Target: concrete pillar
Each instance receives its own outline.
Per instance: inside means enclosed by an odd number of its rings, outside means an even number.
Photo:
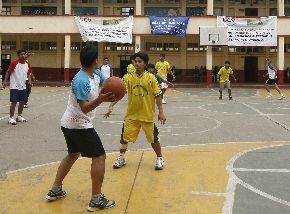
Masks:
[[[135,53],[139,52],[141,49],[141,37],[139,36],[135,36]]]
[[[63,6],[62,1],[57,1],[57,15],[64,15],[62,14],[63,12],[62,9],[63,11]]]
[[[64,62],[64,80],[65,82],[69,82],[70,80],[70,69],[71,53],[71,36],[69,35],[65,35],[65,45]]]
[[[181,38],[180,43],[180,49],[179,66],[177,66],[175,65],[177,69],[182,69],[182,71],[181,75],[176,76],[177,81],[186,81],[186,70],[188,69],[187,64],[187,43],[188,39],[185,37],[186,38]],[[189,69],[191,69],[190,67]]]
[[[212,81],[212,46],[207,46],[206,57],[206,67],[207,81],[207,85],[211,85]]]
[[[0,15],[2,12],[2,6],[3,8],[2,0],[0,0]]]
[[[213,0],[208,0],[207,3],[207,15],[213,15]]]
[[[11,15],[21,15],[22,14],[21,7],[22,9],[21,4],[22,6],[21,1],[22,0],[17,0],[16,4],[16,8],[17,10],[14,14],[13,11]]]
[[[279,37],[278,38],[278,60],[277,64],[278,63],[277,67],[278,73],[278,84],[281,85],[285,83],[284,76],[284,42],[285,44],[284,38],[285,37],[281,36]]]
[[[186,1],[181,1],[181,16],[186,16],[186,5],[187,7]]]
[[[71,15],[71,0],[65,0],[65,15]]]
[[[102,0],[98,1],[98,15],[104,15],[104,2],[105,1]]]
[[[136,2],[135,11],[135,15],[142,15],[142,8],[143,0],[137,0]]]
[[[56,58],[56,66],[59,70],[60,69],[62,68],[63,58],[63,36],[61,35],[57,35],[56,42],[57,40],[57,46],[56,53],[57,57]]]
[[[279,0],[277,1],[278,3],[277,7],[278,9],[278,16],[284,16],[284,0]]]

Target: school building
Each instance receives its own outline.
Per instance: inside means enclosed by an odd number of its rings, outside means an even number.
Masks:
[[[1,64],[5,72],[11,60],[17,58],[16,51],[20,49],[26,49],[31,54],[29,58],[36,78],[40,81],[70,81],[80,66],[79,57],[79,51],[85,43],[81,39],[80,33],[75,22],[74,16],[104,17],[108,18],[132,15],[134,16],[133,33],[133,44],[128,44],[101,42],[92,42],[99,48],[99,60],[101,64],[103,57],[108,57],[110,62],[113,66],[116,76],[122,76],[126,71],[126,67],[130,60],[130,56],[137,51],[146,51],[149,55],[151,63],[155,63],[159,58],[160,53],[166,53],[166,60],[176,67],[176,79],[180,82],[202,82],[211,83],[213,69],[222,66],[225,60],[229,60],[239,83],[261,83],[265,81],[262,74],[266,71],[265,58],[270,58],[278,69],[279,84],[285,84],[290,83],[290,27],[290,0],[0,0],[0,6],[2,10],[0,18]],[[277,46],[270,47],[260,46],[199,46],[199,26],[216,26],[216,16],[249,17],[277,16]],[[190,16],[186,37],[152,35],[148,16]],[[202,76],[196,79],[193,73],[195,66],[203,69]]]

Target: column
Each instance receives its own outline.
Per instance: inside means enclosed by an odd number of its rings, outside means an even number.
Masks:
[[[64,53],[62,52],[64,52],[63,49],[63,36],[61,35],[57,35],[56,38],[57,45],[56,50],[56,67],[59,69],[63,68],[62,67],[62,63],[63,57],[62,57]]]
[[[212,46],[207,46],[206,57],[206,67],[207,81],[207,85],[211,85],[212,81]]]
[[[2,47],[1,49],[2,45],[0,45],[0,58],[1,56],[0,61],[0,67],[2,64]],[[2,44],[2,36],[0,33],[0,44]],[[0,1],[1,1],[2,0],[0,0]],[[2,7],[1,6],[1,8],[2,8]],[[4,71],[3,70],[3,72],[4,72]],[[2,72],[2,74],[3,74],[3,73]]]
[[[187,7],[186,1],[180,1],[181,3],[181,16],[186,16],[186,5]]]
[[[65,15],[71,15],[71,0],[65,0]]]
[[[136,2],[135,15],[142,15],[142,8],[143,0],[137,0]]]
[[[62,1],[57,1],[56,6],[57,4],[57,15],[64,15],[62,14],[63,12],[63,5]]]
[[[207,3],[207,15],[213,15],[213,0],[208,0]]]
[[[70,80],[70,68],[71,52],[71,36],[69,35],[65,35],[65,45],[64,62],[64,82],[69,82]]]
[[[179,67],[178,67],[175,65],[177,68],[182,70],[181,74],[176,76],[176,81],[180,82],[185,81],[186,81],[186,70],[188,69],[187,64],[187,43],[188,39],[190,42],[192,40],[185,38],[180,38],[180,50]]]
[[[141,39],[140,35],[136,36],[135,37],[135,53],[139,52],[141,49]]]
[[[279,37],[278,38],[278,60],[277,64],[278,63],[277,67],[278,71],[278,84],[281,85],[285,83],[284,76],[284,38],[285,37],[281,36]]]
[[[2,13],[2,9],[3,5],[2,4],[2,0],[0,0],[0,15]]]
[[[22,10],[21,4],[21,0],[17,0],[16,4],[17,2],[16,7],[16,12],[13,13],[12,11],[12,15],[21,15],[22,14],[21,10]]]
[[[104,1],[102,0],[100,1],[98,1],[98,15],[104,15]]]
[[[284,16],[284,0],[279,0],[277,1],[278,3],[277,7],[278,9],[278,16]]]

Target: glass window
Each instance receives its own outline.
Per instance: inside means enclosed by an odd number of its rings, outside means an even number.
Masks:
[[[11,7],[2,7],[2,13],[0,14],[5,15],[11,15]]]
[[[181,16],[181,8],[177,8],[163,7],[145,7],[144,10],[144,15],[153,16]]]
[[[72,14],[75,15],[79,16],[82,15],[98,15],[98,8],[96,7],[73,7],[72,10]]]
[[[56,51],[57,47],[56,42],[40,42],[40,50],[43,51]]]
[[[22,15],[56,15],[57,13],[57,7],[22,7]]]
[[[1,49],[4,50],[16,50],[16,41],[2,41],[1,44]]]
[[[163,3],[164,4],[169,3],[173,4],[171,3],[180,3],[180,0],[146,0],[146,3],[154,4],[158,4]]]
[[[130,15],[134,15],[134,8],[126,7],[122,8],[121,9],[121,15],[127,16]]]
[[[189,16],[205,16],[206,14],[206,8],[204,7],[187,7],[186,10],[186,15]]]
[[[105,45],[105,50],[108,51],[134,51],[134,46],[135,46],[133,42],[132,44],[126,43],[114,43],[106,42]]]
[[[39,42],[29,41],[24,41],[22,47],[23,45],[23,49],[28,50],[38,50],[40,49],[40,45]]]

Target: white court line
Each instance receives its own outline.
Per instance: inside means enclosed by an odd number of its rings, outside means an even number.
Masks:
[[[220,196],[225,197],[225,193],[217,193],[211,192],[197,191],[192,191],[191,194],[196,195],[212,196]]]
[[[236,155],[230,160],[228,162],[226,168],[228,172],[229,176],[229,178],[226,192],[226,196],[224,206],[222,212],[222,214],[232,214],[234,202],[235,192],[237,184],[241,185],[245,188],[259,195],[271,200],[287,206],[290,206],[290,202],[283,200],[264,192],[246,183],[239,178],[235,175],[234,170],[235,169],[233,166],[237,159],[238,159],[245,154],[253,151],[268,148],[276,147],[280,146],[284,146],[286,144],[280,144],[276,145],[273,145],[265,146],[258,148],[246,150],[241,152]]]
[[[278,172],[285,173],[289,173],[290,171],[290,169],[257,169],[241,168],[233,168],[233,171],[246,172],[272,172],[276,173]]]

